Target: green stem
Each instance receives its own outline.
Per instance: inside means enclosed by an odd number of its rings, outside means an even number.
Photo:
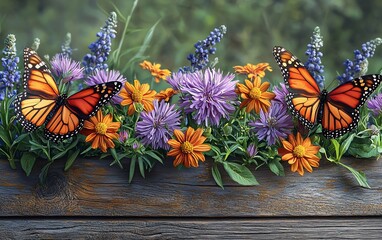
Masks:
[[[139,119],[141,112],[137,112],[135,121],[134,125],[134,129],[136,129],[137,125],[137,123]]]
[[[133,4],[132,8],[129,15],[126,20],[126,21],[122,35],[122,36],[117,49],[116,48],[115,62],[116,60],[115,65],[118,65],[117,62],[119,58],[121,49],[122,49],[122,45],[124,41],[125,35],[126,37],[127,28],[131,19],[133,13],[139,1],[137,0],[135,0]]]

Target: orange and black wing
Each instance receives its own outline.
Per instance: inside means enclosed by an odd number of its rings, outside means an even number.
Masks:
[[[96,85],[82,90],[65,99],[64,104],[60,105],[53,115],[46,124],[45,131],[45,136],[52,141],[59,141],[74,136],[82,129],[84,121],[94,115],[100,108],[110,101],[113,96],[119,92],[122,86],[120,82],[115,81]]]
[[[24,51],[24,68],[23,83],[24,91],[17,96],[15,100],[15,104],[16,118],[20,121],[22,126],[28,131],[32,131],[45,123],[49,115],[56,105],[56,100],[59,95],[59,91],[50,71],[45,62],[32,50],[27,47]]]
[[[360,109],[367,99],[379,85],[381,83],[382,75],[367,75],[342,84],[327,94],[326,100],[323,104],[322,118],[318,120],[321,122],[323,129],[323,135],[327,138],[337,138],[350,131],[356,127],[360,118]]]
[[[46,124],[44,131],[46,138],[55,142],[61,141],[65,139],[69,138],[77,134],[82,128],[84,123],[84,119],[83,119],[78,116],[73,112],[65,105],[59,106]]]
[[[276,46],[273,50],[274,56],[281,70],[285,84],[289,92],[286,98],[287,104],[293,115],[297,117],[303,124],[306,128],[311,129],[316,123],[319,110],[321,93],[319,87],[314,79],[310,74],[301,61],[290,52],[282,47]]]

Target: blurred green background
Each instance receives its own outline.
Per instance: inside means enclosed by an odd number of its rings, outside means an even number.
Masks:
[[[272,49],[274,45],[280,45],[290,50],[304,62],[306,61],[305,51],[315,26],[319,26],[324,37],[324,46],[322,50],[324,54],[325,75],[328,80],[334,79],[338,73],[343,73],[342,62],[347,58],[353,59],[353,49],[360,49],[363,42],[382,36],[381,19],[382,1],[374,0],[326,0],[311,1],[295,0],[286,1],[234,0],[177,0],[140,0],[131,20],[123,49],[136,48],[141,44],[147,31],[160,19],[146,54],[151,61],[161,63],[164,68],[175,70],[182,66],[189,64],[186,58],[187,54],[194,52],[193,43],[206,37],[212,29],[223,24],[227,26],[227,33],[222,42],[218,44],[218,50],[216,55],[219,59],[218,67],[226,71],[232,71],[232,66],[250,63],[269,62],[274,70],[270,76],[272,82],[281,81],[281,74],[272,57]],[[0,45],[3,49],[3,40],[8,33],[15,33],[17,40],[17,45],[20,55],[24,47],[31,45],[35,36],[41,39],[39,55],[58,53],[68,31],[72,34],[72,48],[77,49],[72,57],[79,61],[88,51],[88,45],[96,39],[95,35],[104,24],[109,12],[117,7],[122,14],[129,15],[133,0],[96,1],[86,0],[82,1],[66,0],[31,0],[27,1],[17,0],[2,0],[0,4]],[[369,62],[369,73],[377,73],[382,65],[381,57],[382,49],[377,49],[376,55]],[[112,43],[115,50],[123,29],[123,22],[119,21],[117,39]]]

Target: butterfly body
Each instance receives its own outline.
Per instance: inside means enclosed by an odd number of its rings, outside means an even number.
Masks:
[[[85,120],[92,116],[116,94],[117,94],[122,86],[120,82],[115,81],[96,85],[90,87],[82,90],[70,96],[60,92],[48,67],[34,51],[28,48],[24,50],[24,91],[16,97],[15,104],[16,117],[24,128],[29,132],[33,131],[40,126],[45,125],[44,131],[46,138],[55,142],[69,138],[77,134],[82,128]]]
[[[322,124],[323,134],[326,138],[337,138],[350,131],[356,127],[360,118],[359,113],[361,107],[372,93],[381,83],[382,76],[376,74],[363,76],[340,85],[331,91],[324,90],[320,91],[319,87],[302,62],[290,52],[284,48],[276,46],[273,50],[274,56],[281,70],[285,84],[289,92],[286,97],[286,102],[288,107],[294,116],[296,116],[299,120],[306,128],[311,129],[317,124]]]

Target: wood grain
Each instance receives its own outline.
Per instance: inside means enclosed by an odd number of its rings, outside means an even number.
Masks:
[[[96,220],[92,219],[58,220],[54,219],[40,220],[28,220],[16,219],[1,221],[0,229],[2,239],[308,239],[380,239],[382,232],[382,219],[378,218],[360,218],[354,219],[332,218],[310,219],[237,219],[193,219],[187,220],[174,218],[176,219],[146,219],[124,220],[102,219]]]
[[[64,161],[57,162],[48,174],[47,185],[38,185],[38,171],[33,169],[32,176],[26,177],[20,169],[16,171],[11,170],[5,160],[0,161],[1,172],[0,177],[0,216],[102,216],[141,217],[263,217],[304,216],[375,216],[382,215],[382,161],[358,159],[346,159],[346,163],[366,172],[372,189],[366,189],[359,187],[351,175],[346,170],[331,164],[323,162],[320,167],[313,172],[302,177],[295,173],[291,173],[286,165],[286,177],[276,177],[267,169],[260,169],[254,173],[261,185],[252,187],[237,186],[224,175],[225,191],[216,186],[212,179],[210,171],[210,163],[202,164],[201,168],[177,170],[172,167],[171,160],[167,160],[164,166],[158,164],[151,173],[147,174],[147,179],[142,179],[137,172],[132,184],[128,184],[128,170],[115,167],[109,167],[110,160],[83,159],[76,162],[74,166],[67,172],[62,172]]]

